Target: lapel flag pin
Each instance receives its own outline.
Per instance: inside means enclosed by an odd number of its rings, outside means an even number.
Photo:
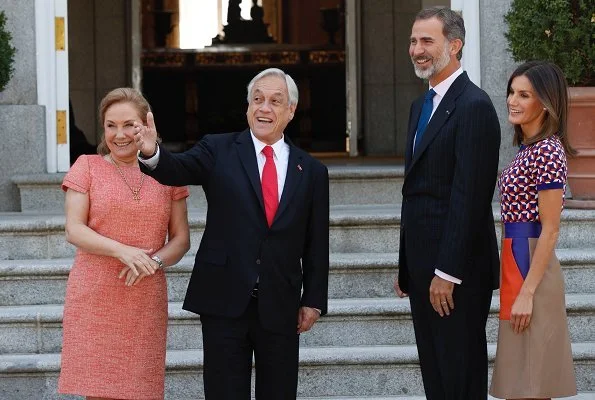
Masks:
[[[297,167],[299,171],[302,171],[302,168],[300,164],[298,164]]]

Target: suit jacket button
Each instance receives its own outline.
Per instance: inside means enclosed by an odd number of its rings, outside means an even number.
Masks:
[[[261,264],[261,260],[259,259],[257,259],[256,262],[256,264],[260,265]]]

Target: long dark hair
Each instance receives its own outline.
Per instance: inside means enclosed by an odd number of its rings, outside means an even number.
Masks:
[[[507,97],[511,92],[511,86],[513,79],[519,76],[525,76],[531,84],[537,97],[546,110],[543,120],[542,119],[539,134],[524,141],[524,144],[531,144],[552,136],[558,136],[563,146],[567,156],[572,156],[577,153],[570,145],[567,136],[568,96],[568,86],[563,73],[559,67],[553,63],[548,61],[530,61],[521,65],[513,72],[508,81],[507,88]],[[513,142],[516,145],[520,145],[524,139],[523,133],[520,125],[515,124],[514,127],[515,132]]]

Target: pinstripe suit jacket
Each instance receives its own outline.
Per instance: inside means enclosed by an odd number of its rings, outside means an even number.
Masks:
[[[416,152],[412,154],[413,139],[423,102],[423,95],[412,104],[409,117],[403,197],[399,255],[399,286],[408,293],[411,281],[420,286],[429,285],[436,268],[452,276],[462,279],[463,285],[495,288],[499,287],[499,260],[491,202],[497,177],[500,140],[500,128],[496,112],[488,95],[469,80],[467,74],[463,73],[453,83],[438,106],[427,127]]]

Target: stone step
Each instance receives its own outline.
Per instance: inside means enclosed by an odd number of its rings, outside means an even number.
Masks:
[[[350,205],[348,206],[332,206],[330,212],[330,251],[338,253],[377,253],[398,252],[398,243],[400,220],[400,206],[384,205]],[[73,257],[74,247],[64,241],[64,214],[18,213],[0,213],[0,259],[37,259]],[[558,248],[583,248],[593,246],[593,237],[595,237],[595,210],[565,210],[562,216]],[[194,209],[189,212],[189,220],[191,232],[191,247],[190,254],[194,254],[200,242],[205,222],[205,211]],[[494,218],[499,221],[498,211],[494,208]],[[497,227],[498,235],[501,228]]]
[[[68,274],[73,262],[72,258],[33,260],[0,260],[0,280],[2,287],[0,294],[0,305],[59,304],[63,302]],[[396,262],[398,257],[396,253],[333,253],[330,257],[331,273],[329,279],[329,294],[330,298],[357,297],[369,297],[392,296],[392,283],[397,271]],[[167,269],[168,292],[170,301],[183,301],[194,262],[194,256],[189,254],[182,259],[178,264]],[[595,248],[592,260],[595,267]]]
[[[29,260],[0,260],[0,305],[59,304],[63,302],[68,274],[73,261],[72,257],[59,259]],[[329,298],[362,298],[393,297],[392,285],[397,272],[398,255],[394,253],[331,253],[330,259],[331,269],[329,280]],[[583,249],[558,249],[556,252],[561,262],[566,283],[566,293],[595,293],[595,256],[595,248]],[[189,253],[175,266],[167,268],[169,300],[174,302],[183,300],[194,261],[194,256]]]
[[[376,299],[333,299],[329,301],[329,313],[319,321],[311,331],[301,335],[301,345],[311,347],[346,346],[375,346],[410,345],[415,343],[409,303],[408,299],[386,298]],[[0,307],[0,354],[23,353],[48,353],[61,351],[63,306],[59,305],[32,305],[22,306]],[[179,350],[190,348],[202,348],[202,334],[198,316],[182,309],[182,303],[176,302],[169,305],[168,349]],[[569,328],[572,342],[595,342],[595,294],[566,295]],[[488,342],[496,343],[497,339],[499,300],[497,294],[492,300],[491,314],[487,326]]]
[[[397,207],[375,206],[351,206],[347,207],[332,207],[330,221],[330,252],[397,252],[398,224],[398,211]],[[75,248],[64,240],[64,228],[65,218],[63,214],[17,213],[0,213],[0,259],[40,259],[73,257]],[[204,210],[193,209],[189,213],[189,220],[191,235],[191,248],[189,254],[195,254],[201,239],[206,219]],[[370,231],[374,231],[374,235],[370,235]]]
[[[404,165],[329,165],[329,189],[330,203],[334,205],[339,204],[395,204],[401,201],[401,190],[404,173]],[[11,180],[19,187],[21,202],[21,211],[28,212],[62,212],[64,207],[64,194],[60,187],[65,174],[60,172],[53,174],[40,174],[15,176]],[[189,208],[206,208],[206,200],[201,187],[190,186],[191,195],[188,200]]]
[[[298,400],[426,400],[426,396],[415,396],[405,395],[403,396],[384,396],[380,397],[376,396],[350,396],[314,397],[299,397]],[[568,397],[558,398],[556,399],[579,400],[595,400],[595,392],[582,392],[574,396]],[[488,395],[488,400],[496,400],[496,398]]]
[[[423,396],[423,388],[415,345],[403,346],[343,347],[305,348],[300,349],[300,364],[298,390],[298,397],[335,398],[384,398],[388,396],[407,398],[411,396]],[[42,398],[47,400],[63,398],[55,394],[60,363],[60,355],[56,353],[48,354],[14,355],[0,355],[0,398],[9,400]],[[167,351],[166,399],[204,399],[202,379],[202,351],[197,349]],[[572,346],[578,390],[582,392],[595,392],[595,342],[589,343],[574,343]],[[489,345],[490,371],[495,351],[495,345]]]

